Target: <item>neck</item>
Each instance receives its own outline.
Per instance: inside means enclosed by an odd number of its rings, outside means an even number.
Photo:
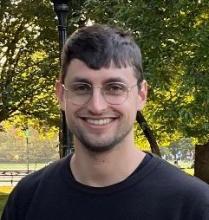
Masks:
[[[89,151],[79,143],[76,140],[75,152],[71,159],[70,165],[74,178],[79,182],[86,185],[97,187],[102,187],[112,185],[120,182],[127,178],[136,169],[143,159],[145,155],[141,150],[137,150],[132,140],[127,142],[126,144],[127,140],[121,144],[119,144],[112,149],[106,152],[101,153],[91,152]]]

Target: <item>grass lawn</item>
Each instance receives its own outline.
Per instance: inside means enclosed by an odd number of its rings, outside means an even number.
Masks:
[[[179,168],[180,166],[182,170],[187,173],[191,175],[194,175],[194,168],[191,168],[192,162],[179,161]]]
[[[2,214],[2,212],[5,204],[7,200],[8,196],[12,189],[12,187],[6,186],[0,186],[0,217]]]
[[[188,174],[193,176],[194,174],[194,169],[192,168],[184,168],[186,169],[181,169]]]
[[[191,168],[192,162],[183,161],[179,161],[177,167],[188,174],[193,176],[194,174],[194,168]],[[170,163],[174,165],[174,162],[172,161],[167,161]]]
[[[27,164],[25,163],[0,163],[0,170],[27,170]],[[32,170],[37,170],[45,166],[47,164],[43,163],[30,163],[29,165],[29,169]]]
[[[18,171],[19,170],[27,171],[27,163],[11,163],[7,162],[9,163],[0,163],[0,171]],[[19,173],[15,172],[11,173],[13,174],[7,173],[6,175],[8,176],[3,176],[1,180],[1,177],[0,178],[0,186],[9,185],[7,186],[12,186],[20,180],[23,176],[18,176],[17,174]],[[41,169],[41,168],[46,166],[46,164],[44,163],[30,163],[29,166],[29,170],[31,171],[35,171]],[[3,175],[4,174],[1,172],[1,175]],[[24,172],[23,174],[20,175],[24,175]]]

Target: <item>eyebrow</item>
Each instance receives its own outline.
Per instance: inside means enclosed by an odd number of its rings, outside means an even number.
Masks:
[[[127,82],[123,79],[120,77],[114,77],[110,78],[104,81],[104,83],[118,82],[121,82],[127,84]]]
[[[103,81],[102,83],[104,84],[112,82],[121,82],[127,84],[127,82],[123,79],[120,77],[112,77],[110,78],[109,78]],[[72,81],[72,83],[78,82],[82,82],[92,84],[92,80],[91,82],[89,79],[81,77],[75,77]]]
[[[75,77],[72,81],[72,83],[79,82],[87,83],[91,84],[91,81],[85,78],[79,77]]]

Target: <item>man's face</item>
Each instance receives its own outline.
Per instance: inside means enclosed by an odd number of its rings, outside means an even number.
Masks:
[[[137,80],[134,74],[132,67],[121,68],[117,68],[113,66],[109,68],[102,68],[99,70],[94,70],[90,68],[83,62],[77,59],[73,59],[70,64],[64,81],[65,88],[69,88],[72,83],[87,82],[94,87],[92,96],[88,102],[82,105],[74,104],[67,94],[69,92],[65,90],[59,82],[57,85],[57,94],[61,107],[65,111],[67,124],[70,129],[75,136],[77,142],[81,143],[88,150],[96,152],[103,152],[111,149],[115,146],[131,136],[132,136],[132,130],[137,111],[142,109],[145,103],[147,90],[146,83],[145,81],[142,82],[140,91],[137,86],[132,86],[137,84]],[[124,84],[128,87],[132,87],[128,93],[127,99],[123,103],[118,105],[108,104],[104,98],[100,88],[104,86],[108,82],[119,82]]]

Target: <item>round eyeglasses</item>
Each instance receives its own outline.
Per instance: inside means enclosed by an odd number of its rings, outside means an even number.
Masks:
[[[63,87],[66,92],[67,96],[73,104],[79,105],[83,105],[88,103],[93,95],[93,91],[95,88],[99,88],[105,100],[108,104],[115,105],[119,105],[123,103],[127,98],[129,93],[132,89],[133,88],[138,85],[137,83],[132,86],[129,87],[125,84],[121,82],[110,82],[105,84],[101,87],[92,86],[91,84],[83,82],[75,82],[71,84],[70,84],[68,88],[67,89],[63,83],[62,85]]]

